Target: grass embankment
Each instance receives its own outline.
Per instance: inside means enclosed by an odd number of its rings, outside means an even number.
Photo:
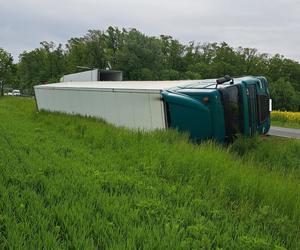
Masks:
[[[218,249],[300,249],[300,189],[298,176],[290,176],[290,172],[300,167],[291,163],[285,164],[285,153],[274,149],[272,141],[259,141],[250,149],[254,152],[243,151],[248,144],[241,140],[229,149],[209,143],[196,146],[189,143],[186,136],[172,131],[161,131],[150,133],[134,132],[117,128],[95,120],[74,116],[36,112],[33,101],[19,98],[0,98],[0,248],[25,249],[55,249],[64,248],[87,249]],[[295,150],[291,156],[299,163],[299,142],[288,140],[280,142],[286,149]],[[272,159],[275,167],[265,159]],[[243,156],[244,160],[235,153],[230,151],[237,152]],[[256,156],[251,161],[251,155]]]
[[[270,170],[275,170],[285,175],[289,175],[292,177],[300,178],[300,141],[298,140],[276,137],[260,137],[258,136],[253,138],[241,138],[229,147],[229,151],[235,153],[242,158],[242,160],[247,162],[253,165],[259,165],[259,167]]]
[[[295,112],[277,111],[272,111],[271,113],[272,125],[282,127],[291,128],[300,129],[300,112]]]

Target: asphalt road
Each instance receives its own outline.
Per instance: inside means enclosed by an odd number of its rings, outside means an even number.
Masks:
[[[282,137],[293,138],[300,139],[300,129],[295,129],[287,128],[277,127],[271,126],[271,127],[268,133],[270,135]]]

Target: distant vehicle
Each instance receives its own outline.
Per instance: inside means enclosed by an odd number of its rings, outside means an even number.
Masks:
[[[8,92],[7,95],[8,96],[12,96],[12,92]]]
[[[11,94],[13,95],[11,96],[21,96],[20,90],[13,90]]]

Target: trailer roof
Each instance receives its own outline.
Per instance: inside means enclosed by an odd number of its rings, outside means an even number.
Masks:
[[[148,92],[161,92],[162,90],[176,88],[185,88],[189,89],[202,88],[215,88],[216,79],[208,79],[206,80],[190,80],[168,81],[98,81],[76,82],[63,82],[50,84],[40,85],[35,86],[36,89],[63,89],[86,90],[93,90],[112,91],[129,92],[127,91]],[[244,80],[250,79],[250,77],[246,77],[242,78],[238,78],[234,79],[236,84]]]
[[[86,82],[65,82],[42,85],[38,85],[34,87],[38,89],[40,88],[45,89],[80,89],[89,90],[124,91],[142,91],[159,92],[165,89],[168,89],[174,87],[183,86],[189,84],[197,82],[193,80],[188,80],[184,81],[108,81],[94,82],[90,81]]]

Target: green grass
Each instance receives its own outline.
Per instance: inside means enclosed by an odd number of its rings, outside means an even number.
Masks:
[[[285,175],[289,175],[293,177],[300,177],[300,140],[288,139],[288,138],[256,136],[252,138],[242,137],[235,141],[229,148],[229,152],[232,152],[239,156],[245,161],[254,165],[258,165],[262,168],[271,170],[275,170],[284,174]]]
[[[228,148],[210,142],[199,145],[194,145],[188,142],[187,137],[174,131],[138,132],[117,128],[94,119],[42,112],[37,114],[33,100],[18,98],[0,98],[0,249],[207,249],[300,249],[300,183],[298,175],[299,161],[299,141],[268,138],[264,140],[257,138],[247,141],[240,139]],[[286,163],[289,150],[293,162]]]
[[[276,126],[290,128],[300,129],[300,112],[292,112],[278,111],[275,111],[271,112],[271,122],[272,126]]]
[[[284,121],[280,120],[272,119],[272,126],[275,126],[289,128],[300,129],[300,124],[298,122],[288,121]]]

